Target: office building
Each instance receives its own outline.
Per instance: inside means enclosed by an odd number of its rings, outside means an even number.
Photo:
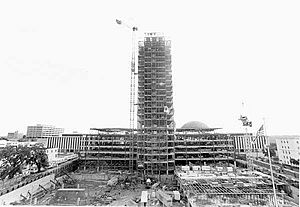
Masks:
[[[53,126],[49,125],[44,125],[38,124],[35,126],[28,126],[27,129],[27,133],[26,137],[29,138],[43,138],[56,137],[61,136],[64,131],[64,129],[62,128],[57,128]]]

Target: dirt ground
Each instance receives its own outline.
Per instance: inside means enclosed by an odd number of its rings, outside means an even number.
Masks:
[[[69,188],[71,190],[61,191],[56,190],[56,192],[51,194],[52,195],[47,198],[47,202],[45,202],[45,198],[40,200],[42,201],[38,203],[44,204],[47,203],[51,205],[84,205],[107,206],[105,205],[114,206],[138,206],[138,198],[140,198],[142,190],[146,190],[144,184],[140,184],[140,180],[134,177],[129,177],[125,175],[109,175],[104,179],[103,172],[100,177],[95,174],[84,176],[73,176],[77,178],[77,180],[72,178],[72,173],[69,177],[65,176],[65,178],[61,179],[61,183],[64,183],[63,188],[67,189]],[[114,185],[108,186],[107,184],[108,180],[113,178],[117,178]],[[71,189],[84,189],[84,191],[77,192]],[[78,179],[77,177],[82,177],[82,179]]]

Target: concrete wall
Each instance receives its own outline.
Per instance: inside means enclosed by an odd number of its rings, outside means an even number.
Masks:
[[[49,188],[54,184],[50,182],[50,180],[54,180],[54,174],[52,174],[47,176],[46,176],[29,184],[12,191],[1,196],[0,197],[0,205],[7,205],[11,203],[16,201],[20,201],[22,199],[21,194],[27,198],[31,197],[30,196],[28,193],[28,192],[32,194],[33,194],[43,189],[38,185],[40,185],[47,189],[48,188]]]

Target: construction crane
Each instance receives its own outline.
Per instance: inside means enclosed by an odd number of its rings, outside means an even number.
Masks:
[[[135,76],[137,75],[136,70],[136,43],[136,33],[138,29],[136,26],[130,26],[122,21],[117,19],[116,18],[116,23],[120,25],[123,25],[128,28],[132,30],[132,48],[131,63],[131,67],[130,74],[131,72],[130,81],[130,144],[129,163],[129,169],[132,174],[133,172],[133,168],[134,154],[133,156],[134,150],[134,135],[135,115],[135,95],[136,91],[135,80]]]

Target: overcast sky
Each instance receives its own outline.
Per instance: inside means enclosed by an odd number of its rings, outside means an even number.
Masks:
[[[131,36],[130,30],[115,23],[115,19],[119,18],[139,27],[140,35],[144,32],[155,31],[168,33],[172,40],[172,65],[173,75],[175,119],[177,127],[181,127],[184,123],[194,120],[204,122],[210,127],[219,127],[224,129],[219,132],[244,132],[238,117],[243,111],[253,122],[252,132],[256,132],[266,117],[268,135],[300,134],[299,61],[300,54],[299,9],[299,1],[181,1],[177,4],[172,1],[53,1],[0,1],[0,136],[18,130],[25,133],[27,125],[49,124],[65,128],[67,132],[77,131],[85,133],[92,127],[129,127],[129,103]]]

